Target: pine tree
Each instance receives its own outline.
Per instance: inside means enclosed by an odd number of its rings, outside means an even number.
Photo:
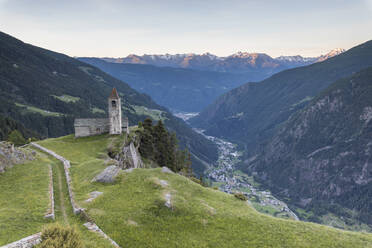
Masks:
[[[146,118],[143,123],[142,125],[146,131],[147,130],[151,132],[149,133],[152,133],[153,126],[152,125],[152,119],[150,118]]]

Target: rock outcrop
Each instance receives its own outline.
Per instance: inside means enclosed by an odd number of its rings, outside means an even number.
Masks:
[[[20,149],[11,144],[7,142],[0,142],[0,173],[4,172],[5,171],[7,167],[11,167],[15,164],[20,164],[25,162],[29,160],[33,160],[35,155],[35,153],[24,149]]]
[[[120,168],[116,166],[113,165],[106,168],[91,181],[95,182],[108,183],[113,183],[120,170]]]
[[[143,168],[144,166],[143,162],[137,148],[135,147],[133,142],[132,142],[128,145],[123,147],[120,153],[118,153],[115,157],[115,158],[118,162],[118,166],[122,168],[122,169],[135,168]]]

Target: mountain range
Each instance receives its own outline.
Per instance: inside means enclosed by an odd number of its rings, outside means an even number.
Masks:
[[[353,74],[368,66],[372,66],[372,41],[369,41],[353,48],[339,55],[317,63],[302,67],[294,68],[277,73],[269,78],[259,82],[247,83],[226,93],[218,98],[214,103],[210,105],[197,116],[189,121],[196,126],[205,129],[207,134],[227,139],[242,145],[247,153],[253,152],[259,145],[264,140],[272,136],[277,127],[288,119],[290,115],[305,106],[310,100],[336,80]]]
[[[228,91],[250,81],[260,81],[277,72],[290,68],[302,66],[322,61],[341,53],[345,51],[342,49],[336,49],[325,55],[315,58],[304,58],[300,56],[282,56],[274,59],[265,54],[253,53],[244,53],[240,52],[227,57],[218,57],[208,53],[200,55],[195,54],[159,55],[145,55],[141,56],[133,55],[123,58],[116,59],[112,58],[90,58],[84,57],[78,58],[79,60],[99,68],[114,77],[127,83],[135,89],[151,96],[157,103],[174,111],[191,112],[197,112],[201,111],[215,100],[219,96]]]
[[[167,67],[184,68],[202,70],[223,72],[242,73],[253,72],[259,69],[264,70],[268,74],[285,69],[312,64],[313,63],[320,62],[344,52],[344,49],[339,48],[333,50],[326,54],[316,57],[303,57],[299,55],[295,56],[282,56],[274,58],[264,53],[256,53],[240,52],[224,57],[220,57],[209,53],[199,54],[190,53],[188,54],[177,54],[173,55],[169,54],[159,55],[148,55],[146,54],[141,56],[132,54],[122,58],[110,58],[106,57],[102,59],[108,62],[116,63],[147,64],[156,66]]]
[[[201,71],[192,69],[188,69],[168,67],[160,67],[151,65],[133,64],[110,63],[98,58],[79,58],[79,60],[99,68],[110,75],[128,83],[132,87],[140,92],[146,93],[159,104],[168,108],[174,111],[195,112],[199,112],[215,100],[219,96],[224,93],[245,83],[248,77],[254,80],[261,79],[255,75],[238,74],[232,73],[208,71]]]
[[[182,147],[187,147],[193,155],[194,167],[197,172],[202,171],[206,163],[210,163],[217,159],[217,149],[213,143],[194,131],[182,121],[174,116],[164,108],[155,103],[149,96],[136,92],[125,83],[112,77],[93,66],[62,54],[27,44],[8,35],[0,32],[0,115],[11,119],[36,132],[42,137],[56,137],[73,133],[73,122],[75,118],[106,117],[107,99],[113,87],[117,89],[123,100],[122,105],[123,115],[128,117],[131,125],[135,125],[149,116],[156,120],[162,119],[170,130],[176,132]]]

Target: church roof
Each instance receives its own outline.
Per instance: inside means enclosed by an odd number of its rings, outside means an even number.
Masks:
[[[113,88],[113,89],[109,97],[109,98],[114,99],[119,99],[119,96],[117,92],[116,88]]]
[[[74,126],[77,127],[92,127],[105,126],[109,125],[109,121],[110,122],[108,118],[89,118],[91,119],[85,118],[74,119]]]

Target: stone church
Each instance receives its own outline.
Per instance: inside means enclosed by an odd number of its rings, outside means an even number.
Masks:
[[[109,118],[101,118],[79,119],[75,119],[74,125],[75,133],[75,137],[82,137],[96,135],[105,133],[114,134],[121,134],[123,127],[128,131],[128,120],[126,117],[124,120],[124,127],[122,125],[121,104],[120,98],[115,88],[114,87],[108,99],[108,108]]]

